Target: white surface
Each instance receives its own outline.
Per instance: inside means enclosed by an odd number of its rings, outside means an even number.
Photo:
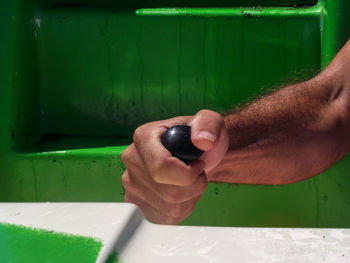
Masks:
[[[147,222],[143,222],[121,254],[122,262],[141,262],[142,257],[147,262],[223,262],[266,262],[270,263],[277,262],[309,263],[322,262],[350,262],[350,230],[338,229],[287,229],[275,228],[277,229],[258,228],[179,227],[157,226]]]
[[[114,249],[118,251],[121,261],[125,263],[146,262],[221,262],[267,262],[271,263],[278,262],[297,263],[332,262],[337,263],[350,262],[350,229],[302,229],[280,228],[251,228],[163,226],[150,223],[144,219],[136,207],[130,204],[122,203],[0,203],[0,222],[4,222],[68,233],[98,238],[103,241],[104,245],[97,262],[103,262]]]
[[[72,234],[97,238],[103,242],[103,247],[96,262],[104,262],[114,250],[121,251],[124,245],[137,227],[144,219],[137,207],[131,204],[123,203],[124,204],[116,203],[0,203],[0,222],[32,227]]]

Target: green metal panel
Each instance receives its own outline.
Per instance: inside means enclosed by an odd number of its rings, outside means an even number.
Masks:
[[[261,84],[270,87],[283,77],[291,77],[294,71],[312,68],[319,68],[320,45],[318,8],[296,11],[278,9],[243,13],[239,10],[229,10],[221,16],[217,16],[220,11],[209,9],[207,14],[197,13],[197,9],[189,9],[182,15],[181,10],[159,9],[114,12],[110,10],[85,8],[68,8],[47,9],[36,16],[41,26],[36,28],[37,34],[40,85],[41,129],[43,134],[96,135],[114,135],[129,136],[135,127],[144,122],[178,115],[191,114],[202,108],[208,108],[223,111],[250,96],[257,96]],[[275,65],[266,68],[267,60]]]
[[[168,1],[160,0],[132,0],[126,1],[104,0],[38,0],[41,6],[48,7],[64,6],[68,7],[75,6],[105,7],[120,9],[121,8],[129,8],[133,9],[137,8],[154,7],[243,7],[256,7],[260,6],[269,7],[273,6],[280,7],[307,6],[315,5],[317,2],[317,0],[189,0],[166,0]]]
[[[345,1],[267,1],[220,1],[214,9],[209,0],[200,5],[198,1],[150,2],[132,1],[125,5],[114,1],[63,0],[47,1],[4,0],[0,4],[0,30],[2,38],[0,52],[0,201],[123,201],[123,190],[120,180],[124,168],[120,158],[121,153],[130,142],[133,131],[141,123],[186,114],[192,114],[203,107],[223,112],[281,84],[308,78],[328,62],[348,36],[345,14],[350,8]],[[193,213],[183,224],[208,225],[249,226],[346,227],[350,226],[349,160],[345,159],[320,176],[300,183],[282,186],[263,186],[211,184]],[[334,18],[340,12],[342,17]]]
[[[338,0],[330,0],[324,1],[325,7],[323,16],[324,16],[323,38],[322,53],[322,66],[325,67],[331,60],[350,37],[350,29],[349,25],[350,21],[349,13],[350,7],[350,1]]]

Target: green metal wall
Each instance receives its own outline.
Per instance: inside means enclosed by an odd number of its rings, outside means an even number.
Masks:
[[[0,30],[2,38],[0,52],[0,201],[123,201],[123,190],[120,180],[124,168],[119,155],[130,141],[134,128],[145,122],[187,114],[194,114],[198,109],[207,108],[221,112],[251,99],[279,85],[309,78],[327,64],[350,35],[346,13],[350,11],[350,4],[345,0],[312,1],[292,0],[288,1],[268,0],[251,1],[229,0],[219,1],[213,9],[213,1],[207,0],[200,5],[198,1],[134,1],[124,4],[113,1],[63,0],[47,1],[5,0],[0,3]],[[350,227],[350,182],[348,178],[350,161],[346,158],[320,176],[296,184],[280,186],[265,186],[210,184],[194,212],[183,224],[199,225],[327,227]]]

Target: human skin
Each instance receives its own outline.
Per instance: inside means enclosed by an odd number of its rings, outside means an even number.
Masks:
[[[122,154],[122,159],[127,168],[122,177],[122,182],[125,189],[125,201],[136,204],[147,218],[156,223],[167,224],[177,224],[190,215],[209,181],[233,183],[262,184],[285,184],[297,182],[318,174],[337,162],[350,151],[350,97],[350,40],[337,55],[326,69],[314,78],[305,82],[284,87],[222,117],[219,113],[204,109],[193,116],[183,116],[145,124],[135,130],[133,142]],[[181,124],[192,125],[191,138],[194,145],[205,152],[199,160],[186,164],[170,154],[161,144],[161,136],[169,127]]]

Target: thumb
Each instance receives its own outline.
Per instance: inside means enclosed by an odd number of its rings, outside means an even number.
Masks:
[[[225,128],[224,120],[220,114],[216,112],[208,110],[200,110],[194,117],[190,124],[191,126],[191,138],[192,142],[195,146],[201,150],[206,151],[211,150],[215,144],[220,138],[221,131]]]

